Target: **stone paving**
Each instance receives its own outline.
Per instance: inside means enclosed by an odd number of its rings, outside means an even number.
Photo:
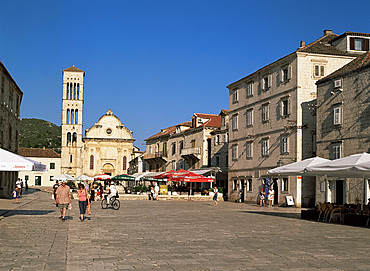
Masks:
[[[73,200],[73,209],[67,213],[67,221],[63,222],[59,219],[60,213],[55,207],[49,193],[31,189],[20,199],[21,205],[12,205],[10,199],[0,199],[0,270],[331,270],[369,270],[370,263],[369,250],[370,245],[369,228],[300,220],[300,209],[275,207],[271,208],[224,202],[220,202],[218,206],[213,206],[212,202],[172,201],[121,201],[121,210],[101,209],[100,202],[93,202],[91,217],[80,223],[77,200]]]

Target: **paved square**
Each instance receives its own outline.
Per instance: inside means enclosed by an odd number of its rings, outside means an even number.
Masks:
[[[73,200],[73,209],[69,212],[67,222],[62,222],[59,218],[60,214],[47,192],[33,191],[20,199],[21,204],[9,212],[3,199],[0,208],[0,260],[0,270],[333,270],[370,270],[370,245],[369,228],[349,226],[302,220],[300,218],[300,209],[275,207],[271,208],[224,202],[214,207],[212,202],[171,201],[121,201],[121,207],[118,211],[100,209],[100,202],[93,202],[91,218],[84,222],[79,221],[78,205],[77,200]]]

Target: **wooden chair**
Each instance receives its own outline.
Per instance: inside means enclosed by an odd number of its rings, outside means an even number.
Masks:
[[[340,221],[342,224],[342,214],[344,210],[344,206],[342,205],[340,205],[330,204],[328,216],[327,221],[330,222],[331,222],[331,221],[333,214],[338,213],[340,214]]]

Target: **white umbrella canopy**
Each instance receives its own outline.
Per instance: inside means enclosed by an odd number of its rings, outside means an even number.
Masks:
[[[58,180],[62,181],[64,180],[66,181],[73,180],[75,179],[71,176],[67,174],[61,174],[61,175],[50,178],[53,180]]]
[[[84,175],[81,175],[75,178],[75,180],[81,181],[85,181],[86,180],[91,181],[95,179],[93,177],[89,177],[89,176],[82,174]]]
[[[304,160],[293,163],[279,167],[269,170],[268,171],[269,174],[274,175],[310,175],[308,174],[303,174],[305,173],[308,166],[312,166],[322,164],[322,163],[330,161],[330,160],[319,157],[312,157],[314,158],[309,158]]]
[[[95,180],[109,180],[113,177],[111,176],[106,174],[103,174],[95,176],[92,178]]]
[[[0,148],[0,171],[47,171],[47,169],[46,165],[28,158],[19,155],[5,150]]]
[[[311,174],[324,175],[336,177],[353,178],[370,177],[370,154],[366,153],[362,153],[360,154],[356,154],[352,155],[342,158],[334,160],[327,161],[327,162],[315,165],[311,165],[306,168],[306,173]]]

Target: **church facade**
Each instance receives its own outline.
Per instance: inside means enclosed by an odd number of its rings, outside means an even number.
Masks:
[[[132,135],[132,131],[125,127],[118,117],[114,115],[110,109],[101,117],[95,125],[85,131],[85,137],[83,137],[83,123],[82,125],[83,110],[84,80],[85,72],[73,66],[63,70],[63,89],[62,112],[62,136],[61,159],[61,172],[76,177],[84,174],[90,176],[94,176],[102,174],[106,174],[114,176],[120,174],[127,173],[128,165],[134,154],[135,148],[133,144],[134,140]]]

